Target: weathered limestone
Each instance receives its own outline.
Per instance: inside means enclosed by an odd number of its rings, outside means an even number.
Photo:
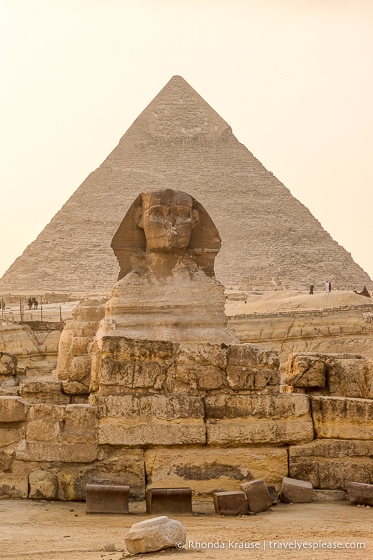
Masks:
[[[0,352],[13,355],[17,360],[17,373],[21,373],[25,374],[29,370],[37,369],[41,375],[50,374],[56,366],[60,330],[56,330],[55,324],[46,328],[43,332],[39,332],[29,325],[14,323],[0,326]],[[5,380],[0,372],[0,383]]]
[[[324,387],[326,382],[325,376],[326,372],[326,360],[320,356],[309,353],[297,353],[295,354],[290,354],[286,366],[286,372],[287,376],[284,380],[286,384],[296,387]]]
[[[118,259],[121,268],[118,281],[113,287],[105,312],[105,319],[101,321],[97,339],[105,335],[117,335],[137,339],[185,342],[235,343],[239,341],[232,330],[227,328],[227,321],[224,311],[225,296],[223,286],[215,279],[214,261],[221,245],[219,234],[209,215],[199,202],[184,192],[167,189],[140,194],[130,207],[112,241],[112,247]]]
[[[202,399],[183,395],[159,395],[139,397],[130,395],[126,396],[116,396],[98,397],[100,421],[99,430],[99,444],[123,445],[133,447],[153,445],[182,445],[203,444],[206,440],[206,430],[204,422],[204,408]]]
[[[57,377],[61,380],[63,389],[66,394],[77,395],[85,395],[90,393],[92,361],[96,349],[95,337],[100,321],[104,317],[107,298],[85,299],[73,311],[71,320],[67,321],[59,342],[59,349],[56,373]]]
[[[47,376],[41,377],[26,377],[20,382],[19,391],[21,396],[30,403],[49,403],[59,405],[65,405],[70,403],[70,397],[62,392],[61,387],[61,382],[53,377]]]
[[[368,440],[373,439],[373,401],[366,399],[359,399],[339,397],[312,397],[312,414],[316,436],[320,438],[355,440],[357,439]]]
[[[56,499],[57,495],[58,487],[58,480],[56,475],[49,472],[40,470],[36,470],[29,474],[29,484],[30,488],[28,497],[31,499],[41,499],[52,500]]]
[[[263,512],[269,509],[272,505],[272,501],[266,484],[264,479],[256,479],[258,480],[253,480],[240,485],[241,490],[245,493],[247,498],[249,511],[254,513],[258,513]]]
[[[262,345],[272,349],[278,352],[281,363],[284,367],[290,353],[309,353],[321,355],[332,353],[344,354],[349,353],[362,355],[373,360],[373,322],[367,322],[364,317],[365,312],[373,309],[373,304],[358,305],[344,306],[321,310],[297,310],[261,313],[236,314],[233,305],[228,310],[228,326],[234,329],[241,342]],[[344,396],[364,396],[354,394]]]
[[[324,393],[330,396],[352,397],[369,399],[373,398],[373,360],[364,358],[363,356],[355,354],[320,354],[307,352],[309,353],[294,353],[289,355],[286,365],[286,376],[283,383],[298,388],[307,388],[307,392],[313,392]]]
[[[310,482],[286,477],[284,477],[282,483],[280,493],[280,498],[281,502],[286,503],[304,503],[311,502],[313,498],[313,487]]]
[[[368,440],[347,440],[317,439],[309,443],[302,445],[290,446],[289,451],[289,476],[311,482],[315,488],[324,489],[337,489],[344,490],[349,481],[373,484],[373,442]]]
[[[15,355],[5,352],[0,352],[0,384],[10,379],[17,374],[17,359]]]
[[[28,412],[29,407],[29,403],[23,399],[19,397],[4,396],[0,398],[0,422],[4,423],[8,423],[21,422],[26,420]]]
[[[226,449],[205,447],[176,448],[165,448],[159,447],[145,451],[145,457],[146,473],[149,487],[164,487],[169,488],[187,486],[191,487],[194,494],[200,497],[206,496],[215,491],[226,491],[237,490],[239,483],[263,477],[270,484],[280,485],[283,476],[287,475],[288,470],[287,459],[287,449],[279,447],[272,447],[230,448]]]
[[[242,344],[240,345],[231,345],[227,352],[227,373],[229,386],[235,390],[246,390],[265,392],[278,392],[280,383],[279,366],[280,365],[277,353],[263,347],[252,345]]]
[[[125,538],[125,542],[128,552],[134,554],[152,552],[174,547],[178,544],[186,542],[186,530],[182,523],[176,520],[172,520],[165,516],[161,516],[133,524],[130,531]]]
[[[346,489],[348,493],[348,497],[350,502],[354,505],[359,504],[364,505],[373,506],[373,484],[366,484],[354,482],[350,482],[346,485]]]
[[[205,397],[205,404],[207,427],[207,441],[209,445],[235,446],[255,444],[279,444],[311,441],[314,437],[308,397],[304,395],[294,395],[280,394],[278,395],[216,395]]]
[[[0,475],[0,494],[1,498],[5,499],[12,498],[23,499],[27,498],[28,494],[28,477],[23,476],[19,476],[13,475],[7,473]]]

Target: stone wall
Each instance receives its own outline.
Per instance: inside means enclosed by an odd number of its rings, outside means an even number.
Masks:
[[[236,315],[228,317],[228,326],[234,329],[241,342],[261,344],[277,350],[282,364],[286,362],[288,354],[293,352],[354,353],[360,353],[373,358],[373,324],[370,319],[373,304],[369,304],[331,308],[323,310],[311,310],[291,311],[272,313]]]
[[[92,480],[121,481],[130,485],[132,499],[143,500],[147,486],[191,486],[196,497],[205,497],[217,489],[237,489],[240,483],[260,477],[279,487],[282,477],[289,475],[311,481],[317,489],[344,489],[347,481],[373,482],[373,398],[373,361],[357,355],[294,354],[289,357],[285,377],[281,380],[277,352],[250,344],[237,345],[183,344],[155,341],[139,341],[122,337],[108,336],[103,338],[92,362],[88,395],[75,394],[57,378],[45,377],[19,386],[19,395],[0,396],[0,493],[1,497],[45,499],[85,500],[85,482]]]

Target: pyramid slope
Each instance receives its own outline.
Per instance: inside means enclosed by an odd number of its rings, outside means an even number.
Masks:
[[[278,274],[287,287],[304,287],[310,283],[319,284],[329,278],[335,285],[349,289],[371,284],[370,278],[352,258],[322,227],[312,215],[233,135],[230,126],[180,77],[175,75],[139,116],[101,166],[92,173],[87,178],[35,240],[11,266],[0,281],[0,290],[59,290],[82,291],[109,289],[117,279],[119,268],[110,246],[111,240],[129,206],[141,191],[172,188],[188,192],[203,204],[218,227],[223,243],[222,249],[216,260],[216,276],[225,284],[237,283],[242,276],[255,274],[267,277]]]

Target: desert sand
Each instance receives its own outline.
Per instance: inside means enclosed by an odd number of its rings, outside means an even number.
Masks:
[[[145,555],[139,555],[133,558],[167,558],[193,560],[200,558],[230,560],[242,558],[261,560],[272,558],[315,560],[334,559],[358,560],[372,558],[373,552],[373,509],[353,507],[347,501],[331,502],[316,501],[310,504],[279,504],[263,514],[239,518],[219,516],[213,512],[212,502],[195,502],[193,516],[169,516],[183,522],[187,529],[187,542],[185,550],[178,551],[174,549]],[[124,544],[124,538],[132,524],[147,518],[144,502],[130,504],[131,515],[86,514],[84,502],[64,502],[17,501],[5,500],[0,502],[1,558],[5,560],[29,558],[33,560],[116,560],[129,557]],[[301,550],[279,549],[279,545],[295,541],[308,547]],[[197,549],[198,543],[224,543],[224,548]],[[244,549],[232,548],[237,543],[253,543],[259,542],[259,548]],[[345,547],[337,549],[320,548],[319,541]],[[116,552],[103,551],[107,543],[114,544]],[[346,548],[346,543],[353,546],[357,543],[364,543],[365,548]],[[319,544],[319,548],[308,548]]]
[[[228,316],[237,314],[270,313],[284,312],[294,310],[319,310],[340,307],[373,304],[373,299],[358,295],[351,291],[342,291],[336,290],[328,294],[323,291],[318,291],[311,295],[306,291],[300,291],[283,290],[257,294],[249,295],[246,303],[242,302],[230,302],[226,304],[226,313]]]

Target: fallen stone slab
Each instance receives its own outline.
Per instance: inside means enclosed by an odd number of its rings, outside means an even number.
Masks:
[[[340,490],[317,489],[313,489],[313,500],[324,501],[337,501],[348,500],[348,495],[346,491]]]
[[[273,506],[277,505],[278,501],[278,493],[275,486],[273,485],[267,485],[267,487],[270,497],[272,503],[272,507]]]
[[[182,548],[186,541],[186,530],[183,524],[179,521],[170,519],[166,516],[162,516],[146,520],[132,525],[130,531],[125,538],[125,544],[129,553],[133,554],[153,552],[168,548],[178,547]]]
[[[129,512],[128,504],[129,498],[129,485],[97,484],[86,484],[86,513],[114,513],[125,514]]]
[[[264,479],[259,479],[247,482],[240,485],[241,490],[246,493],[246,495],[248,502],[249,511],[254,513],[258,513],[263,512],[269,509],[272,505],[272,503],[268,489]]]
[[[149,488],[146,492],[146,505],[147,513],[155,514],[166,513],[176,513],[180,514],[185,513],[192,513],[192,491],[190,487],[186,487],[184,488]]]
[[[214,502],[215,512],[221,515],[228,516],[248,515],[248,503],[247,498],[245,492],[241,491],[224,491],[222,492],[214,492],[213,496]]]
[[[307,503],[312,501],[313,497],[313,485],[309,482],[286,477],[284,477],[282,483],[280,494],[280,501],[284,503]]]
[[[346,486],[347,491],[349,500],[352,504],[366,505],[373,506],[373,485],[369,484],[354,482],[349,482]]]

